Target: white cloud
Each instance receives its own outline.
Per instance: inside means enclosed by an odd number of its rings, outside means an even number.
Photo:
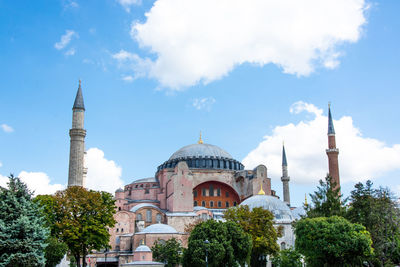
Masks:
[[[0,125],[3,131],[7,133],[10,133],[14,131],[14,129],[10,126],[6,124],[2,124]]]
[[[130,12],[130,10],[131,6],[135,5],[139,5],[141,4],[141,0],[117,0],[118,3],[123,6],[123,8],[127,11],[125,12]]]
[[[51,185],[49,176],[45,173],[41,172],[31,172],[23,171],[19,173],[18,177],[27,185],[30,190],[34,191],[34,195],[48,194],[52,194],[59,190],[63,190],[65,187],[65,185],[57,184],[52,184]]]
[[[61,36],[61,40],[59,42],[55,43],[54,47],[58,50],[62,50],[64,48],[69,44],[73,37],[77,37],[78,36],[76,32],[72,30],[66,30],[66,32],[65,34]]]
[[[365,12],[368,7],[364,0],[251,0],[223,0],[219,1],[209,0],[157,0],[146,16],[146,22],[132,22],[131,36],[144,48],[146,48],[157,57],[146,71],[147,76],[158,80],[162,86],[178,90],[201,82],[206,83],[222,78],[237,66],[246,63],[262,66],[272,63],[278,66],[286,73],[298,75],[309,75],[318,67],[334,68],[339,64],[340,46],[345,43],[353,43],[359,40],[363,26],[366,22]]]
[[[103,151],[97,148],[90,148],[87,152],[85,159],[85,164],[88,169],[88,172],[86,182],[86,187],[90,189],[106,191],[112,193],[114,193],[116,189],[123,187],[124,184],[122,180],[121,181],[122,168],[115,163],[114,161],[106,159]]]
[[[290,109],[291,113],[296,114],[304,111],[314,116],[307,120],[303,120],[296,124],[290,123],[286,125],[274,127],[271,135],[266,135],[261,143],[242,160],[248,169],[264,163],[268,168],[269,176],[275,179],[279,179],[281,175],[282,140],[285,144],[291,181],[295,183],[314,183],[320,179],[323,179],[328,171],[328,164],[325,150],[327,146],[327,116],[322,115],[323,111],[312,104],[297,102]],[[387,172],[400,169],[400,143],[390,146],[379,140],[363,136],[362,132],[355,126],[350,116],[343,116],[338,120],[334,120],[337,146],[339,150],[339,163],[341,182],[360,181],[379,178]]]
[[[112,55],[113,58],[118,61],[120,68],[124,68],[126,69],[134,72],[133,79],[146,76],[146,74],[150,70],[152,63],[150,59],[143,59],[141,58],[136,54],[131,53],[124,50],[119,50],[121,51],[117,53]]]
[[[4,166],[3,165],[1,161],[0,163],[0,167]]]
[[[64,53],[65,55],[66,56],[71,56],[75,54],[76,50],[73,48],[72,48],[68,50]]]
[[[122,79],[124,81],[128,82],[132,82],[134,79],[134,77],[130,75],[125,75],[127,76],[123,76]]]
[[[205,110],[210,111],[212,106],[216,101],[213,97],[204,97],[202,98],[197,98],[193,100],[192,105],[195,109],[200,110]]]

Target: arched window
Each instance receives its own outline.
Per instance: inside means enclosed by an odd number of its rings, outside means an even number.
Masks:
[[[158,213],[156,216],[156,221],[157,223],[161,223],[161,218],[162,220],[161,214]]]
[[[225,204],[226,208],[229,208],[229,202],[227,200]]]
[[[194,206],[197,206],[198,204],[198,202],[196,201],[194,201]]]
[[[146,212],[146,222],[152,222],[152,211],[149,209],[147,209]]]
[[[209,196],[214,196],[214,190],[213,185],[210,185],[209,188]]]
[[[210,207],[213,207],[214,206],[214,202],[212,201],[210,201]]]
[[[194,197],[197,197],[197,190],[194,190],[193,193]]]
[[[206,202],[204,201],[202,201],[202,206],[205,207],[206,206]]]
[[[233,206],[237,206],[236,200],[234,203],[233,201]]]
[[[286,245],[285,242],[282,242],[281,245],[281,250],[285,250],[286,249]]]
[[[121,211],[121,207],[118,207],[118,210]]]
[[[221,196],[221,189],[219,188],[217,188],[217,196]]]
[[[202,196],[206,196],[206,188],[203,188],[202,191]]]
[[[136,215],[137,220],[141,221],[142,219],[143,221],[142,217],[142,213],[141,215],[140,213]]]
[[[222,207],[222,205],[221,201],[218,201],[218,207]]]

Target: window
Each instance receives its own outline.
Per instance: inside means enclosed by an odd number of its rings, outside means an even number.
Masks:
[[[236,206],[238,204],[235,202],[233,202],[233,206]]]
[[[205,207],[206,205],[205,201],[202,201],[202,206]]]
[[[212,201],[210,201],[210,207],[213,207],[214,206],[214,202]]]
[[[149,189],[146,188],[145,190],[145,194],[149,194]]]
[[[221,201],[218,201],[218,207],[222,207],[222,205]]]
[[[217,188],[217,196],[221,196],[221,189],[219,188]]]
[[[121,233],[124,231],[122,227],[121,229]]]
[[[121,207],[118,207],[118,210],[121,211]]]
[[[142,219],[142,214],[138,213],[140,214],[137,214],[137,220],[141,221]]]
[[[116,230],[117,234],[119,232],[119,228],[117,228]]]
[[[197,194],[197,190],[194,190],[193,193],[194,197],[195,197],[199,196]]]
[[[157,223],[161,223],[161,218],[162,220],[161,214],[158,213],[156,216],[156,221]]]
[[[227,200],[225,204],[226,208],[229,208],[229,202]]]
[[[282,242],[281,245],[281,250],[285,250],[286,249],[286,245],[285,242]]]
[[[198,202],[196,201],[194,201],[194,206],[197,206],[198,204]]]
[[[139,243],[140,245],[144,245],[145,243],[144,244],[144,239],[141,239]]]
[[[206,188],[203,188],[202,191],[202,196],[206,196]]]
[[[209,196],[214,196],[214,190],[213,185],[210,185],[209,188]]]
[[[152,222],[152,212],[149,208],[147,211],[146,209],[146,222]]]
[[[229,192],[227,191],[225,195],[227,196],[225,197],[229,197]]]

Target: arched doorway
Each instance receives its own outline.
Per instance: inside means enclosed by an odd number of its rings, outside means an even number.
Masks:
[[[230,207],[238,205],[240,203],[240,199],[238,195],[234,189],[230,186],[224,183],[219,182],[215,181],[208,181],[203,183],[196,186],[193,190],[194,202],[194,206],[202,206],[211,209],[226,209]]]

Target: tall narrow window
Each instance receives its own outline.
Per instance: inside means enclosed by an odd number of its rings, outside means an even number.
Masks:
[[[206,188],[203,188],[202,191],[202,196],[206,196]]]
[[[161,223],[161,217],[162,219],[161,214],[158,213],[156,216],[156,221],[157,223]]]
[[[198,204],[198,202],[196,201],[194,201],[194,206],[197,206]]]
[[[228,196],[229,198],[229,192],[227,190],[225,194],[227,198]]]
[[[138,213],[140,214],[137,214],[136,219],[137,217],[137,220],[141,221],[142,219],[142,214]]]
[[[146,222],[152,222],[152,212],[149,208],[147,211],[146,209]]]
[[[210,201],[210,207],[213,207],[214,206],[214,202],[212,201]]]
[[[210,185],[209,188],[209,196],[214,196],[214,190],[213,185]]]
[[[226,201],[226,206],[225,204],[226,208],[229,208],[229,203],[230,202]]]
[[[218,201],[218,207],[222,207],[222,205],[221,201]]]
[[[217,196],[221,196],[221,189],[219,188],[217,188]]]
[[[195,197],[199,196],[197,194],[197,190],[194,190],[193,193],[194,197]]]
[[[202,206],[205,207],[206,205],[205,201],[202,201]]]

